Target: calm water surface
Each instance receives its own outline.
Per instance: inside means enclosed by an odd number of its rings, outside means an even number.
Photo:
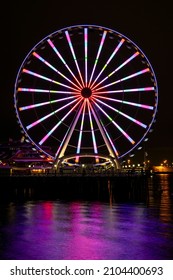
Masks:
[[[76,201],[54,200],[35,200],[31,198],[20,201],[1,202],[0,207],[0,259],[9,260],[73,260],[77,259],[82,260],[110,260],[129,260],[151,259],[154,260],[161,259],[168,260],[173,259],[173,175],[159,175],[149,178],[149,190],[147,199],[143,202],[133,201],[90,201],[80,200]]]

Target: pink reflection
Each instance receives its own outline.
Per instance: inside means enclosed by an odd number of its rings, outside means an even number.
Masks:
[[[44,219],[45,219],[49,220],[53,218],[52,216],[53,214],[53,203],[48,201],[44,201],[42,205],[43,205],[43,211]]]
[[[102,209],[99,203],[84,207],[80,202],[73,202],[69,205],[71,216],[71,237],[68,241],[67,247],[72,249],[67,251],[66,252],[65,259],[104,259],[103,253],[103,249],[99,250],[103,245],[100,239],[95,238],[101,233],[102,222],[101,221],[103,213],[101,211]],[[95,220],[92,224],[90,222],[91,218],[93,222]]]

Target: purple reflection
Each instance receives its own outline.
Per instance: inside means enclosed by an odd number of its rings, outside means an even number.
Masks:
[[[30,201],[18,204],[11,203],[5,206],[0,205],[0,259],[16,259],[20,260],[25,259],[66,260],[90,260],[94,259],[101,260],[107,259],[118,260],[124,259],[128,260],[157,259],[173,259],[173,199],[170,195],[170,186],[165,179],[159,180],[159,186],[155,183],[158,187],[153,187],[153,182],[150,186],[149,198],[147,204],[141,203],[108,203],[88,201]]]

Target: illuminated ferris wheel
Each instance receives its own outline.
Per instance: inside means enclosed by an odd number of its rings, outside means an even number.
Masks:
[[[57,31],[49,35],[34,46],[23,61],[16,78],[14,94],[14,100],[17,117],[24,134],[35,147],[56,162],[62,162],[70,164],[81,164],[85,163],[104,164],[111,161],[118,168],[118,160],[129,154],[144,141],[155,119],[158,103],[158,90],[156,77],[150,62],[140,48],[133,42],[123,35],[111,29],[94,25],[75,25]]]

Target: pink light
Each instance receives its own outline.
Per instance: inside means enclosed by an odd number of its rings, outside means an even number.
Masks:
[[[74,94],[74,95],[77,94],[78,96],[81,91],[76,90],[75,92],[71,91],[67,91],[51,90],[40,89],[26,88],[18,88],[18,92],[32,92],[47,93],[60,93],[60,94],[62,93],[67,94],[71,94],[69,95]]]
[[[109,141],[110,142],[113,149],[117,157],[119,156],[119,154],[117,150],[114,145],[114,143],[113,143],[109,134],[104,125],[103,128],[106,134]]]
[[[49,101],[40,103],[38,103],[31,105],[20,107],[19,106],[19,111],[21,111],[31,109],[38,107],[43,106],[54,103],[60,102],[66,100],[73,99],[75,98],[73,95],[72,97],[68,97],[59,99]]]
[[[155,108],[152,106],[147,105],[143,104],[136,103],[123,100],[116,99],[110,98],[104,96],[100,96],[97,94],[95,95],[93,95],[92,98],[95,98],[93,97],[97,98],[98,101],[98,98],[108,100],[115,102],[116,102],[129,105],[138,107],[147,109],[152,110]],[[109,94],[109,91],[108,92]]]
[[[102,73],[106,68],[107,66],[118,51],[124,42],[126,40],[122,39],[121,40],[118,45],[113,52],[109,58],[106,63],[103,67],[102,69],[94,81],[91,86],[91,90],[93,86]]]
[[[83,129],[84,120],[86,105],[86,100],[85,98],[83,105],[83,109],[81,122],[79,135],[77,149],[77,154],[81,153],[80,152],[81,144]]]
[[[102,101],[95,98],[94,99],[98,102],[111,109],[121,115],[137,124],[144,128],[148,127],[147,126],[147,125],[137,120],[122,112],[109,105],[104,102],[102,102]]]
[[[45,116],[34,122],[26,127],[27,129],[28,130],[36,125],[40,123],[46,119],[54,115],[56,115],[54,114],[62,110],[75,102],[80,99],[81,100],[80,96],[79,98],[76,99],[70,102],[58,109]]]
[[[82,104],[73,123],[72,127],[69,127],[59,147],[56,153],[56,157],[60,156],[61,155],[59,154],[64,152],[60,149],[63,147],[64,148],[67,144],[68,146],[68,143],[70,139],[72,133],[81,114],[83,106],[84,106],[84,103],[81,102]]]
[[[47,219],[45,220],[50,221],[53,217],[52,218],[53,212],[53,203],[48,201],[44,201],[46,202],[43,202],[42,207],[43,205],[44,219]]]
[[[98,62],[99,57],[104,43],[106,37],[107,31],[104,31],[104,32],[102,36],[98,51],[94,64],[94,65],[90,79],[88,86],[90,86],[90,84],[92,80],[95,70],[96,66]]]
[[[72,84],[80,90],[81,88],[74,83],[63,74],[59,71],[52,65],[43,58],[38,54],[35,52],[33,52],[33,56],[34,56],[44,63],[46,65],[57,73]]]
[[[85,55],[85,85],[87,88],[88,78],[88,72],[87,65],[88,61],[87,63],[88,57],[88,30],[86,27],[84,30],[84,41]]]
[[[146,69],[139,71],[131,75],[125,77],[109,84],[105,85],[104,86],[97,89],[97,90],[101,90],[100,89],[108,87],[118,83],[129,79],[145,73],[150,71],[149,67],[148,69],[147,67]]]
[[[95,154],[99,154],[98,153],[96,142],[95,133],[94,132],[92,118],[91,113],[89,105],[89,101],[87,99],[88,111],[89,115],[90,123],[91,130],[93,143],[94,151]]]
[[[94,93],[104,94],[111,93],[120,93],[129,92],[133,92],[140,91],[138,92],[143,91],[151,91],[156,89],[153,87],[144,87],[146,88],[142,88],[126,89],[119,90],[105,91],[100,91],[96,90],[98,89],[94,90]],[[103,86],[102,88],[104,88]]]
[[[94,103],[103,113],[118,129],[133,145],[135,142],[121,127],[106,113],[106,112],[94,101]]]
[[[47,41],[54,51],[58,56],[68,70],[77,82],[79,85],[81,89],[82,87],[82,86],[72,71],[66,62],[61,55],[57,49],[54,45],[52,41],[49,39]]]
[[[106,77],[103,79],[98,83],[97,84],[96,86],[92,88],[92,90],[96,88],[96,87],[102,83],[110,77],[120,69],[123,67],[133,59],[140,54],[138,53],[140,52],[137,52],[134,54],[123,63],[113,71]]]
[[[75,92],[76,90],[76,89],[72,87],[71,87],[59,82],[46,77],[46,76],[41,75],[32,71],[26,70],[28,69],[23,69],[23,72],[34,76],[44,80],[46,80],[53,83],[66,87],[74,90]]]
[[[112,152],[109,147],[109,143],[110,143],[113,150],[116,156],[118,156],[118,152],[113,143],[111,140],[111,139],[105,127],[102,123],[98,118],[91,103],[89,103],[92,113],[97,123],[99,128],[105,132],[102,135],[106,145],[110,153],[110,155],[111,153],[113,157],[114,155],[113,156]],[[106,134],[106,137],[108,138],[105,138],[104,134]]]
[[[70,36],[69,35],[68,31],[65,31],[65,33],[69,46],[72,53],[73,58],[77,68],[83,87],[84,85],[85,87],[84,83],[80,70],[77,60],[73,47]]]

